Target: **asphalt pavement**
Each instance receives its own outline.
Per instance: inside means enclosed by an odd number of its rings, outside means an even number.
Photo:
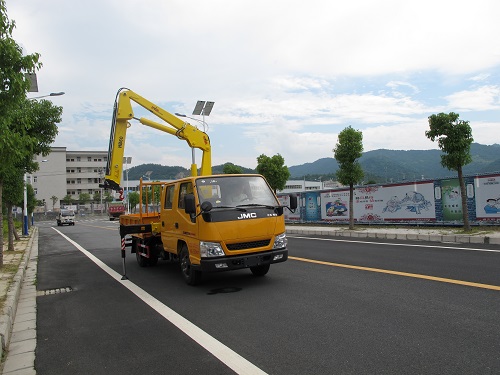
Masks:
[[[35,228],[27,245],[20,269],[7,293],[6,305],[0,318],[0,335],[2,339],[2,346],[7,352],[6,359],[2,366],[1,374],[20,375],[29,375],[36,374],[35,365],[36,331],[36,300],[37,294],[35,282],[37,273],[38,249],[38,230]],[[286,232],[291,235],[326,236],[357,238],[368,238],[439,242],[500,245],[500,232],[494,231],[487,227],[470,235],[458,233],[459,229],[432,228],[428,227],[418,228],[396,228],[366,227],[350,230],[346,227],[289,225]],[[64,293],[66,290],[54,290],[49,293]]]

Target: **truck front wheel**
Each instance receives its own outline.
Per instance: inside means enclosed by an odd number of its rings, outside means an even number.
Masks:
[[[201,271],[195,270],[192,266],[189,257],[189,252],[187,246],[184,244],[181,249],[179,257],[180,257],[180,265],[182,274],[185,281],[188,285],[196,285],[200,282],[201,278]]]
[[[250,267],[250,269],[253,275],[258,276],[263,276],[267,274],[270,268],[270,264],[264,264],[266,265],[253,266],[255,267]]]

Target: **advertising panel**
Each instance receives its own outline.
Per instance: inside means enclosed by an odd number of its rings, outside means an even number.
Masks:
[[[354,217],[356,221],[364,222],[383,221],[395,221],[399,220],[403,221],[414,220],[435,220],[434,193],[434,186],[432,182],[424,183],[412,183],[399,185],[381,186],[369,186],[356,188],[354,191]],[[321,219],[327,221],[347,221],[349,218],[349,190],[343,190],[341,191],[331,191],[321,193]]]
[[[500,175],[493,175],[486,177],[478,177],[475,179],[476,195],[476,216],[478,220],[498,220],[500,217]]]
[[[459,181],[458,179],[451,179],[449,180],[442,180],[441,186],[441,190],[443,209],[443,221],[459,221],[463,220],[462,209],[461,195]]]
[[[336,190],[338,191],[321,192],[321,219],[325,221],[349,221],[349,190]]]

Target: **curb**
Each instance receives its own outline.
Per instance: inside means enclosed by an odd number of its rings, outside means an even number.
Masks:
[[[31,254],[34,239],[38,234],[38,227],[32,226],[33,230],[30,236],[23,258],[8,290],[4,308],[0,320],[0,338],[1,342],[0,349],[0,358],[5,357],[5,352],[8,346],[12,332],[13,327],[22,286]]]
[[[345,230],[337,230],[322,228],[316,228],[312,227],[306,229],[300,228],[286,227],[286,233],[289,234],[315,235],[337,237],[362,238],[392,239],[418,241],[447,242],[477,244],[495,244],[500,245],[500,238],[498,237],[460,235],[453,235],[447,234],[443,235],[435,234],[398,233],[392,233],[368,232]]]

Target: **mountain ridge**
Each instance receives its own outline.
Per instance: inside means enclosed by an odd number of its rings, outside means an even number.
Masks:
[[[441,166],[441,158],[442,152],[438,150],[398,150],[378,149],[365,152],[359,160],[365,174],[365,181],[370,180],[380,183],[384,182],[409,180],[432,179],[451,177],[456,177],[456,173]],[[484,145],[473,143],[471,149],[472,162],[463,168],[464,175],[491,173],[500,172],[500,144]],[[333,177],[339,166],[333,157],[325,157],[315,161],[288,167],[291,175],[289,179],[301,179],[306,177],[326,180]],[[148,171],[152,171],[149,177],[153,180],[178,179],[190,175],[190,170],[180,166],[166,166],[150,163],[129,168],[128,172],[130,180],[136,180],[144,176]],[[224,164],[211,167],[214,174],[222,173]],[[254,169],[238,166],[246,173],[255,173]]]

